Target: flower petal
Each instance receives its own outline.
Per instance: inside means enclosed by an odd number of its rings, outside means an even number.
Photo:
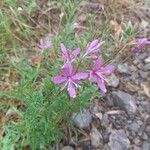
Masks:
[[[106,66],[101,68],[100,72],[105,74],[109,74],[113,72],[115,70],[115,66],[111,64],[110,64]]]
[[[81,52],[80,48],[76,48],[76,49],[72,51],[73,58],[74,57],[75,57],[80,54],[80,50]]]
[[[69,81],[67,90],[68,92],[70,97],[75,98],[76,97],[76,93],[74,84],[71,82],[70,83]]]
[[[132,52],[137,53],[141,51],[145,46],[150,44],[150,41],[146,38],[142,38],[138,40],[137,44],[132,50]]]
[[[94,70],[96,71],[100,69],[103,63],[103,59],[102,58],[98,58],[95,62]]]
[[[107,92],[106,86],[105,85],[104,80],[101,79],[97,77],[96,80],[99,88],[105,93]]]
[[[66,81],[66,77],[60,76],[56,76],[52,78],[52,81],[56,84],[60,84]]]
[[[68,56],[68,52],[64,44],[62,42],[60,45],[62,53],[63,56],[66,57]]]
[[[44,48],[44,43],[43,39],[40,39],[40,41],[39,48],[42,49]]]
[[[105,41],[100,41],[97,39],[95,40],[94,40],[90,43],[88,44],[87,49],[88,54],[90,54],[97,53],[99,50],[101,46],[104,42]]]
[[[77,80],[86,79],[88,77],[88,73],[80,72],[78,73],[76,73],[73,77],[72,76],[73,80]]]
[[[61,73],[65,76],[71,76],[74,72],[73,73],[73,68],[70,62],[66,63],[65,63],[61,70]]]

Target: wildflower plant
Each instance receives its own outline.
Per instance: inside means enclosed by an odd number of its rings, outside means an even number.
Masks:
[[[0,136],[0,145],[3,150],[26,149],[26,146],[34,150],[49,149],[49,145],[55,143],[59,143],[62,138],[66,144],[68,127],[74,127],[71,118],[72,113],[81,111],[96,97],[100,97],[102,92],[107,92],[107,76],[111,74],[115,69],[114,64],[104,60],[106,60],[107,49],[112,49],[114,48],[112,43],[106,41],[111,41],[110,34],[109,23],[106,21],[103,28],[101,28],[97,34],[93,33],[94,28],[92,22],[95,22],[96,16],[92,14],[89,15],[91,21],[89,21],[90,26],[86,34],[78,36],[74,31],[73,27],[75,15],[81,1],[80,0],[66,1],[62,1],[53,3],[63,12],[61,13],[65,16],[61,19],[59,30],[50,41],[48,40],[41,39],[37,46],[37,56],[35,55],[34,59],[24,58],[24,49],[22,50],[19,46],[14,47],[15,55],[20,58],[18,62],[16,61],[7,63],[11,71],[16,73],[18,78],[17,83],[11,84],[11,90],[7,92],[0,92],[0,99],[8,101],[16,100],[20,105],[8,107],[13,107],[13,115],[17,116],[18,120],[12,120],[7,118],[8,122],[4,121],[2,126],[3,136]],[[136,44],[132,51],[136,53],[141,51],[145,46],[150,44],[149,39],[140,39]],[[91,7],[97,11],[105,11],[104,6],[98,3],[97,3]],[[132,28],[127,28],[125,33],[124,38],[130,40],[130,37],[133,33]],[[19,17],[16,24],[28,28],[26,24],[22,23]],[[34,9],[34,3],[27,2],[29,6],[26,10]],[[11,25],[8,24],[7,33],[9,39]],[[4,57],[9,55],[5,53],[1,56],[9,61],[11,57]],[[0,13],[0,17],[5,19],[4,15]],[[102,37],[102,39],[96,39],[93,37]],[[14,16],[9,19],[6,20],[13,20]],[[10,0],[6,3],[13,1]],[[29,44],[31,39],[29,38]],[[12,5],[16,3],[11,3]]]
[[[71,52],[65,48],[64,44],[61,44],[62,58],[63,59],[64,59],[65,64],[61,67],[60,71],[60,75],[53,77],[52,80],[54,84],[61,84],[61,91],[65,89],[66,88],[68,93],[71,98],[75,98],[77,95],[77,94],[76,90],[81,87],[80,86],[81,80],[86,80],[91,82],[88,83],[92,84],[92,82],[96,82],[98,86],[102,92],[106,92],[107,91],[105,85],[105,75],[107,75],[111,74],[114,70],[114,66],[110,64],[106,66],[103,66],[103,59],[101,58],[102,56],[100,53],[100,49],[104,42],[97,39],[94,40],[88,43],[86,49],[82,55],[78,55],[80,54],[81,49],[79,48],[77,48]],[[84,71],[80,71],[81,65],[86,63],[84,62],[88,62],[89,64],[82,69]],[[90,64],[95,63],[95,65],[93,68]],[[76,58],[79,56],[79,61],[76,61]],[[73,66],[75,66],[75,69],[73,69]],[[95,58],[94,60],[91,58]]]

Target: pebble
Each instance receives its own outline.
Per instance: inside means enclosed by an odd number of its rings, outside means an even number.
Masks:
[[[77,127],[84,129],[89,127],[92,121],[92,117],[91,113],[87,112],[81,112],[79,113],[75,113],[72,115],[73,121]]]
[[[145,59],[144,62],[146,63],[150,63],[150,57],[149,57]]]
[[[143,150],[150,150],[150,143],[148,143],[144,141],[141,148]]]
[[[106,114],[104,114],[101,121],[101,125],[105,127],[108,127],[109,123],[108,115]]]
[[[134,145],[133,150],[141,150],[141,148],[136,146],[135,147]]]
[[[119,80],[116,76],[115,74],[110,74],[112,75],[108,76],[106,80],[107,80],[108,86],[110,86],[116,88],[119,84]]]
[[[148,136],[144,131],[142,138],[142,139],[147,141],[148,140]]]
[[[146,79],[148,76],[148,72],[140,71],[139,72],[139,73],[141,77]]]
[[[137,57],[141,60],[142,60],[146,58],[147,57],[147,53],[142,53]]]
[[[75,150],[70,146],[65,146],[61,149],[64,150]]]
[[[118,106],[122,109],[126,111],[128,115],[132,116],[137,110],[137,108],[134,97],[133,96],[129,94],[119,90],[119,91],[114,92],[112,93],[114,104]]]
[[[124,130],[112,130],[111,134],[109,138],[109,142],[108,145],[109,145],[111,150],[128,150],[130,146],[130,142],[125,133]]]
[[[97,146],[102,145],[103,139],[101,133],[94,127],[93,127],[90,133],[90,137],[92,146],[99,147]]]
[[[149,63],[147,64],[143,67],[144,72],[145,71],[149,71],[150,69],[150,63]]]
[[[118,70],[120,73],[131,74],[130,69],[129,71],[129,67],[126,63],[124,64],[119,64],[118,66]]]
[[[140,129],[140,125],[136,122],[134,122],[129,125],[129,129],[133,132],[138,133],[139,129]]]

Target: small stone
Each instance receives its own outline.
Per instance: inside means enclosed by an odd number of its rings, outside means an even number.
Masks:
[[[143,67],[143,70],[146,71],[150,70],[150,63],[149,63],[147,64]]]
[[[138,145],[138,147],[141,143],[141,139],[138,137],[137,137],[133,139],[134,144]]]
[[[107,131],[106,131],[102,133],[103,138],[103,142],[106,143],[110,142],[109,141],[109,137],[110,133]]]
[[[147,53],[146,52],[144,53],[140,53],[142,54],[138,55],[138,58],[141,60],[145,59],[147,57]]]
[[[110,74],[112,75],[108,76],[106,80],[107,80],[108,86],[110,86],[116,88],[119,84],[119,80],[116,76],[115,74]]]
[[[144,20],[142,20],[140,25],[141,25],[142,28],[145,29],[148,27],[149,23],[148,21]]]
[[[142,150],[150,150],[150,143],[144,142],[143,141],[142,148],[141,146]]]
[[[136,112],[137,108],[134,97],[129,94],[122,91],[116,91],[118,92],[113,92],[113,96],[112,94],[113,98],[114,104],[118,106],[126,111],[128,115],[132,115]]]
[[[150,63],[150,57],[149,57],[145,59],[144,62],[146,63]]]
[[[131,74],[130,69],[129,71],[129,67],[126,63],[124,64],[119,64],[118,66],[118,70],[120,73]]]
[[[133,150],[141,150],[141,148],[136,146],[135,147],[134,145]]]
[[[110,150],[110,148],[106,143],[103,148],[103,150]]]
[[[111,134],[109,138],[109,142],[108,145],[109,145],[111,150],[128,150],[130,146],[130,142],[125,133],[124,130],[112,130]]]
[[[94,127],[93,127],[90,133],[90,137],[92,146],[98,147],[98,146],[102,145],[102,139],[103,141],[101,133]]]
[[[142,138],[142,139],[147,141],[148,140],[148,136],[144,131]]]
[[[61,149],[64,150],[75,150],[70,146],[65,146]]]
[[[79,113],[75,113],[72,115],[73,121],[77,127],[81,128],[85,129],[83,128],[88,128],[89,127],[91,122],[92,122],[92,117],[91,113],[87,112],[81,112]]]
[[[145,72],[140,70],[139,72],[141,77],[145,79],[148,77],[148,72]]]
[[[146,128],[146,132],[148,135],[149,137],[150,135],[150,126],[149,124]]]
[[[109,123],[108,115],[106,114],[104,114],[101,121],[102,126],[107,127],[108,127]]]
[[[134,132],[137,133],[138,133],[139,129],[140,129],[140,125],[136,122],[133,122],[133,123],[129,125],[129,129]]]

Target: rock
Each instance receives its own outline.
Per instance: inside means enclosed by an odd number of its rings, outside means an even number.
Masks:
[[[150,69],[150,63],[149,63],[147,64],[143,67],[144,72],[145,71],[149,71]]]
[[[142,60],[146,58],[147,57],[147,53],[146,52],[144,53],[140,53],[142,54],[138,55],[139,60]]]
[[[118,67],[118,71],[121,73],[129,74],[130,76],[131,73],[129,69],[129,67],[126,63],[124,64],[119,64]]]
[[[150,102],[146,101],[141,101],[139,106],[138,107],[139,112],[142,113],[150,113]]]
[[[112,75],[108,76],[106,80],[107,80],[108,86],[115,87],[116,88],[119,84],[119,80],[116,76],[115,74],[110,74]]]
[[[61,149],[64,150],[75,150],[70,146],[65,146]]]
[[[144,62],[146,63],[150,63],[150,57],[149,57],[145,59]]]
[[[109,123],[108,115],[106,114],[104,114],[101,121],[101,125],[105,127],[108,127]]]
[[[83,128],[88,128],[90,124],[92,121],[92,117],[91,113],[87,112],[82,112],[78,113],[75,113],[72,115],[73,121],[77,127],[81,128],[85,129]]]
[[[142,141],[141,140],[137,135],[133,140],[133,143],[138,146],[140,146]]]
[[[90,137],[92,146],[99,147],[97,146],[102,145],[103,140],[102,142],[103,139],[101,133],[94,127],[93,127],[90,133]]]
[[[109,145],[111,150],[128,150],[130,146],[130,142],[125,133],[124,130],[112,130],[111,134],[109,138],[109,142],[108,145]]]
[[[129,125],[129,129],[133,132],[138,133],[139,129],[140,129],[140,125],[136,122],[134,122]]]
[[[146,79],[147,78],[149,73],[147,72],[142,71],[140,70],[139,72],[141,77]]]
[[[148,135],[149,137],[150,135],[150,126],[149,124],[146,128],[146,132]]]
[[[135,147],[134,145],[133,150],[141,150],[141,148],[136,146]]]
[[[112,94],[113,98],[114,104],[118,106],[122,109],[124,109],[127,113],[128,115],[132,115],[136,112],[137,108],[137,107],[135,103],[135,99],[129,94],[122,91],[116,91],[118,92],[113,92],[113,96]]]
[[[144,131],[142,138],[144,140],[148,140],[148,136]]]
[[[143,143],[141,149],[142,150],[150,150],[150,143],[144,142]]]
[[[110,150],[110,147],[106,144],[105,144],[102,150]]]
[[[109,141],[109,137],[110,133],[107,131],[106,131],[102,133],[103,138],[103,142],[106,143],[110,142]]]

